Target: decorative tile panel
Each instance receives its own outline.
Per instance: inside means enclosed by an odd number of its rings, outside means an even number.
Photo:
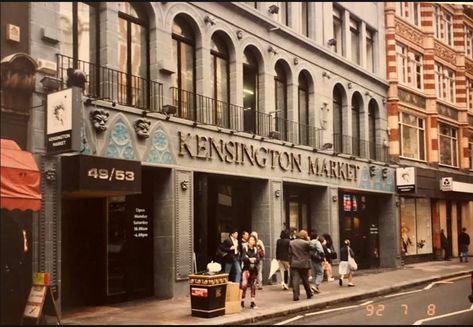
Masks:
[[[399,20],[396,20],[395,26],[395,30],[396,34],[401,36],[414,43],[420,46],[423,46],[423,36],[421,32],[417,31],[413,28],[404,23]]]
[[[167,136],[166,132],[162,129],[158,128],[154,133],[151,139],[152,143],[151,143],[149,151],[145,161],[156,163],[167,164],[174,164],[172,153],[170,149],[170,143]]]
[[[108,157],[121,159],[134,160],[136,158],[134,149],[130,133],[126,125],[121,118],[116,122],[110,132],[109,142],[105,154]]]
[[[456,61],[456,56],[455,52],[454,52],[438,42],[435,42],[434,49],[434,55],[441,58],[451,64],[455,65]]]

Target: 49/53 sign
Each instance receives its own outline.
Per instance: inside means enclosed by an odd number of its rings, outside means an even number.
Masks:
[[[141,163],[137,161],[114,159],[93,156],[81,155],[62,157],[62,174],[63,192],[70,193],[95,193],[98,195],[119,195],[141,193]]]

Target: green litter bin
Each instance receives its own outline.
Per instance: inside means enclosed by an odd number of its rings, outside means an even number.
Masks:
[[[207,318],[211,318],[225,314],[225,308],[226,290],[228,279],[228,273],[220,273],[216,274],[204,273],[198,273],[196,274],[190,274],[189,279],[191,302],[192,316]]]

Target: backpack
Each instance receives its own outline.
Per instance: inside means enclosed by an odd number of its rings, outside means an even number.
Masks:
[[[310,256],[313,261],[320,262],[324,260],[325,259],[325,255],[324,252],[320,252],[315,248],[311,250],[311,252]]]

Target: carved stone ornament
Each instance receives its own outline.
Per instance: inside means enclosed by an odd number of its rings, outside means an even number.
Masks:
[[[137,136],[141,139],[145,139],[149,138],[149,131],[151,123],[151,121],[147,119],[143,118],[140,118],[136,120],[134,125]]]
[[[470,60],[465,60],[465,71],[470,74],[473,75],[473,62],[469,61]]]
[[[417,31],[411,27],[404,23],[398,20],[396,20],[395,29],[395,33],[409,40],[418,45],[422,46],[423,44],[423,37],[422,33]]]
[[[439,57],[452,64],[456,64],[455,63],[456,56],[454,52],[450,50],[446,47],[437,42],[435,42],[434,49],[434,55]]]
[[[107,128],[106,124],[108,120],[109,116],[109,112],[103,109],[99,109],[92,111],[90,114],[90,119],[94,128],[95,129],[97,133],[101,133],[105,131]]]

